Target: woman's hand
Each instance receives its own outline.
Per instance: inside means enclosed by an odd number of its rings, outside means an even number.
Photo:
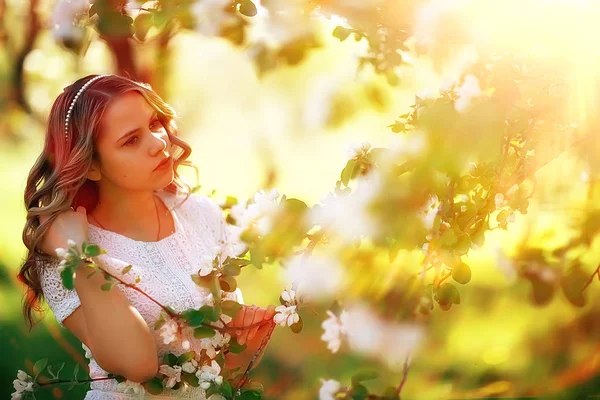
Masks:
[[[71,210],[59,213],[46,232],[38,247],[43,252],[49,255],[56,256],[55,248],[67,248],[69,239],[75,241],[76,245],[80,248],[83,242],[88,240],[88,223],[86,211],[85,207],[79,206],[76,211]],[[50,218],[47,216],[39,216],[41,224]]]
[[[243,305],[241,310],[236,315],[226,326],[231,327],[253,327],[236,330],[232,336],[236,338],[238,343],[242,345],[248,342],[260,342],[264,336],[268,333],[269,329],[268,329],[273,323],[272,319],[275,314],[275,306],[270,306],[267,308],[261,308],[255,305],[249,306]]]

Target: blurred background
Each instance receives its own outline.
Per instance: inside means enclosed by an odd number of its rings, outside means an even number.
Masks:
[[[193,148],[191,159],[199,169],[183,171],[189,182],[201,184],[200,192],[221,200],[230,195],[244,200],[260,189],[271,188],[312,205],[333,190],[348,159],[347,146],[368,140],[374,148],[390,146],[399,135],[390,128],[419,98],[436,97],[439,88],[457,79],[477,61],[480,48],[494,49],[497,54],[528,54],[545,67],[558,93],[562,116],[580,126],[595,127],[597,110],[598,6],[590,1],[353,1],[171,2],[108,2],[120,12],[107,16],[91,10],[88,1],[0,0],[0,178],[5,188],[0,198],[0,397],[8,399],[18,368],[30,372],[36,360],[47,357],[53,365],[65,361],[65,372],[80,365],[79,379],[87,378],[84,353],[77,339],[58,325],[47,307],[39,316],[41,322],[29,333],[21,312],[23,288],[16,277],[25,253],[21,235],[25,219],[23,196],[27,175],[42,147],[47,116],[54,98],[68,85],[85,74],[121,73],[147,82],[178,111],[180,134]],[[583,219],[599,198],[596,180],[598,147],[593,128],[583,145],[564,152],[569,136],[540,136],[550,156],[539,164],[536,186],[527,214],[517,214],[507,228],[487,232],[485,244],[467,255],[473,274],[470,284],[461,289],[461,304],[445,313],[438,309],[430,320],[427,341],[414,356],[402,397],[408,399],[477,398],[503,397],[581,399],[600,397],[600,313],[596,280],[590,284],[587,305],[575,308],[559,291],[541,304],[531,301],[531,283],[518,278],[509,258],[524,241],[539,249],[553,249],[570,242],[574,235],[573,222]],[[267,399],[318,399],[319,378],[349,380],[364,360],[350,353],[330,354],[320,337],[325,308],[305,316],[305,330],[300,334],[278,329],[262,362],[252,375],[264,385]],[[239,279],[247,304],[277,304],[282,285],[280,270],[272,265],[261,270],[247,268]],[[581,257],[590,276],[600,261],[596,216]],[[87,384],[68,392],[65,385],[35,393],[38,399],[83,398]],[[402,379],[399,371],[386,371],[381,381]],[[457,139],[452,151],[460,153],[463,143]],[[402,52],[389,52],[387,46],[403,47]],[[385,387],[378,380],[366,385]],[[143,11],[160,5],[157,12]]]

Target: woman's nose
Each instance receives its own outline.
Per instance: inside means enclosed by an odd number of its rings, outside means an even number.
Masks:
[[[153,138],[151,142],[151,146],[150,150],[152,156],[160,152],[163,152],[167,147],[168,138],[166,134],[154,133],[152,133]]]

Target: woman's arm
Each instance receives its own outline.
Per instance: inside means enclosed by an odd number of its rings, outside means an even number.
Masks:
[[[103,291],[100,287],[105,281],[102,273],[98,272],[88,280],[87,276],[95,269],[86,266],[78,268],[74,285],[81,302],[81,306],[63,321],[63,325],[72,332],[90,348],[94,358],[101,368],[109,372],[123,376],[127,379],[137,382],[144,382],[154,377],[158,370],[158,360],[155,342],[149,327],[139,313],[129,302],[120,289],[114,287],[109,291]]]
[[[142,382],[153,378],[158,370],[158,359],[155,342],[150,329],[137,310],[133,307],[120,289],[114,287],[109,291],[103,291],[100,286],[106,282],[101,271],[88,279],[88,275],[96,269],[84,265],[77,269],[74,287],[81,305],[62,321],[63,325],[89,347],[97,363],[106,371],[123,376],[127,379],[137,382]],[[74,240],[78,247],[88,239],[88,230],[86,210],[79,206],[76,212],[71,210],[60,213],[54,220],[43,237],[40,249],[47,254],[54,255],[56,247],[67,248],[68,239]],[[49,217],[40,215],[40,222],[44,223]],[[107,255],[107,264],[111,259]]]

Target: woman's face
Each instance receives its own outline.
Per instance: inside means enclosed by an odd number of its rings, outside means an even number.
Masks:
[[[156,110],[148,104],[142,95],[137,92],[129,92],[112,100],[105,112],[100,124],[100,130],[96,143],[96,150],[99,156],[100,163],[92,168],[90,179],[96,180],[93,175],[118,187],[131,190],[156,190],[164,188],[171,183],[174,178],[173,160],[170,156],[172,147],[165,129],[158,119]],[[158,165],[168,157],[168,162]]]

